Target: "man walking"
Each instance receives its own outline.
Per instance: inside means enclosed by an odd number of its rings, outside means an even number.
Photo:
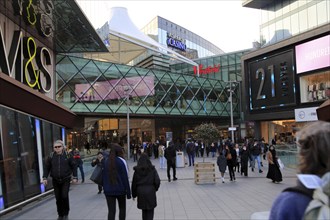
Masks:
[[[175,181],[177,180],[176,175],[176,151],[173,142],[170,142],[168,147],[165,150],[165,157],[167,161],[167,171],[168,181],[171,182],[170,170],[172,167],[173,173],[173,181]]]
[[[52,178],[52,182],[53,184],[56,201],[58,215],[58,219],[61,220],[68,219],[69,209],[70,211],[69,202],[69,190],[70,186],[71,176],[73,173],[73,183],[77,182],[77,168],[74,160],[71,154],[67,153],[64,148],[64,143],[60,140],[55,141],[53,146],[54,150],[46,160],[43,178],[43,184],[46,186],[48,182],[47,180],[49,173]]]
[[[260,173],[264,172],[261,169],[261,163],[260,159],[261,149],[260,143],[259,145],[258,140],[257,141],[255,138],[254,143],[251,149],[251,152],[253,160],[251,166],[252,164],[252,170],[254,173],[255,164],[255,160],[257,160],[259,172]]]

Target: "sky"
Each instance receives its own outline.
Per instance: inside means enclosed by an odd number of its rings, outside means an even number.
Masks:
[[[140,30],[155,17],[160,16],[195,33],[214,44],[226,52],[230,52],[247,49],[251,48],[254,41],[259,41],[260,10],[256,9],[246,8],[242,7],[242,0],[195,0],[191,1],[185,0],[181,1],[173,0],[150,0],[146,1],[134,0],[127,1],[109,0],[76,0],[83,11],[95,29],[99,28],[105,24],[110,18],[110,9],[113,7],[126,7],[131,20]]]

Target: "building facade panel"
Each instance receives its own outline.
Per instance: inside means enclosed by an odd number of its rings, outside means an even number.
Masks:
[[[329,62],[330,58],[330,45],[328,40],[330,35],[329,25],[324,25],[269,46],[250,53],[242,57],[244,70],[243,91],[247,94],[251,94],[256,85],[260,90],[256,90],[262,94],[269,91],[268,97],[264,99],[266,103],[270,103],[272,99],[273,95],[272,91],[277,92],[275,84],[279,82],[280,91],[290,91],[295,101],[293,102],[285,103],[285,98],[290,96],[280,97],[273,100],[278,105],[270,107],[262,104],[260,109],[252,109],[253,102],[263,100],[264,97],[251,101],[251,97],[247,95],[243,99],[247,103],[242,105],[247,107],[245,110],[246,120],[254,124],[254,130],[257,131],[256,136],[263,137],[268,141],[274,138],[281,142],[293,144],[296,132],[307,123],[310,122],[310,117],[304,114],[316,115],[316,108],[330,98],[328,94],[328,85],[330,81],[330,76],[329,72],[330,66]],[[267,63],[270,54],[276,54],[280,55],[281,51],[286,51],[289,50],[293,51],[294,55],[289,58],[284,56],[280,56],[282,60],[278,64],[280,79],[272,81],[272,76],[275,75],[273,71],[275,66],[273,62]],[[257,77],[253,84],[249,75],[253,74],[261,68],[266,69],[264,72],[266,78]],[[251,66],[250,63],[258,60],[262,59],[261,65]],[[288,76],[288,70],[293,76],[292,80]],[[282,68],[283,63],[292,65]],[[290,79],[289,81],[283,81],[284,78]],[[301,112],[300,116],[296,113]],[[301,118],[303,113],[305,116]]]
[[[67,52],[68,48],[77,52],[85,52],[87,47],[89,51],[104,51],[105,46],[97,46],[100,40],[93,29],[93,33],[87,33],[91,25],[86,23],[83,30],[77,31],[81,25],[84,19],[78,18],[82,13],[74,1],[63,0],[54,2],[53,0],[37,1],[23,1],[6,0],[0,2],[0,153],[0,216],[20,204],[33,199],[45,193],[51,192],[52,183],[46,188],[40,183],[43,173],[44,160],[53,150],[53,142],[58,139],[66,141],[66,128],[72,127],[76,119],[76,114],[54,100],[55,96],[55,55],[57,51]],[[81,37],[78,39],[73,38],[77,33]],[[67,23],[69,16],[71,23]]]

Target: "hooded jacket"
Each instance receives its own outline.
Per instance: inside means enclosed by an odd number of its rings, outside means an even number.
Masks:
[[[137,198],[137,208],[140,209],[153,209],[157,206],[156,191],[159,191],[158,190],[160,186],[160,179],[158,174],[154,166],[150,165],[148,166],[137,166],[133,167],[134,171],[132,183],[132,194],[133,198]]]

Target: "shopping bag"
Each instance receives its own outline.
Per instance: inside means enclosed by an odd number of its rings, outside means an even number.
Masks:
[[[280,169],[283,170],[284,169],[284,165],[280,158],[278,158],[277,161]]]
[[[103,184],[102,177],[102,167],[100,166],[96,166],[96,167],[91,175],[90,180],[91,180],[95,183],[99,185],[102,185]]]

